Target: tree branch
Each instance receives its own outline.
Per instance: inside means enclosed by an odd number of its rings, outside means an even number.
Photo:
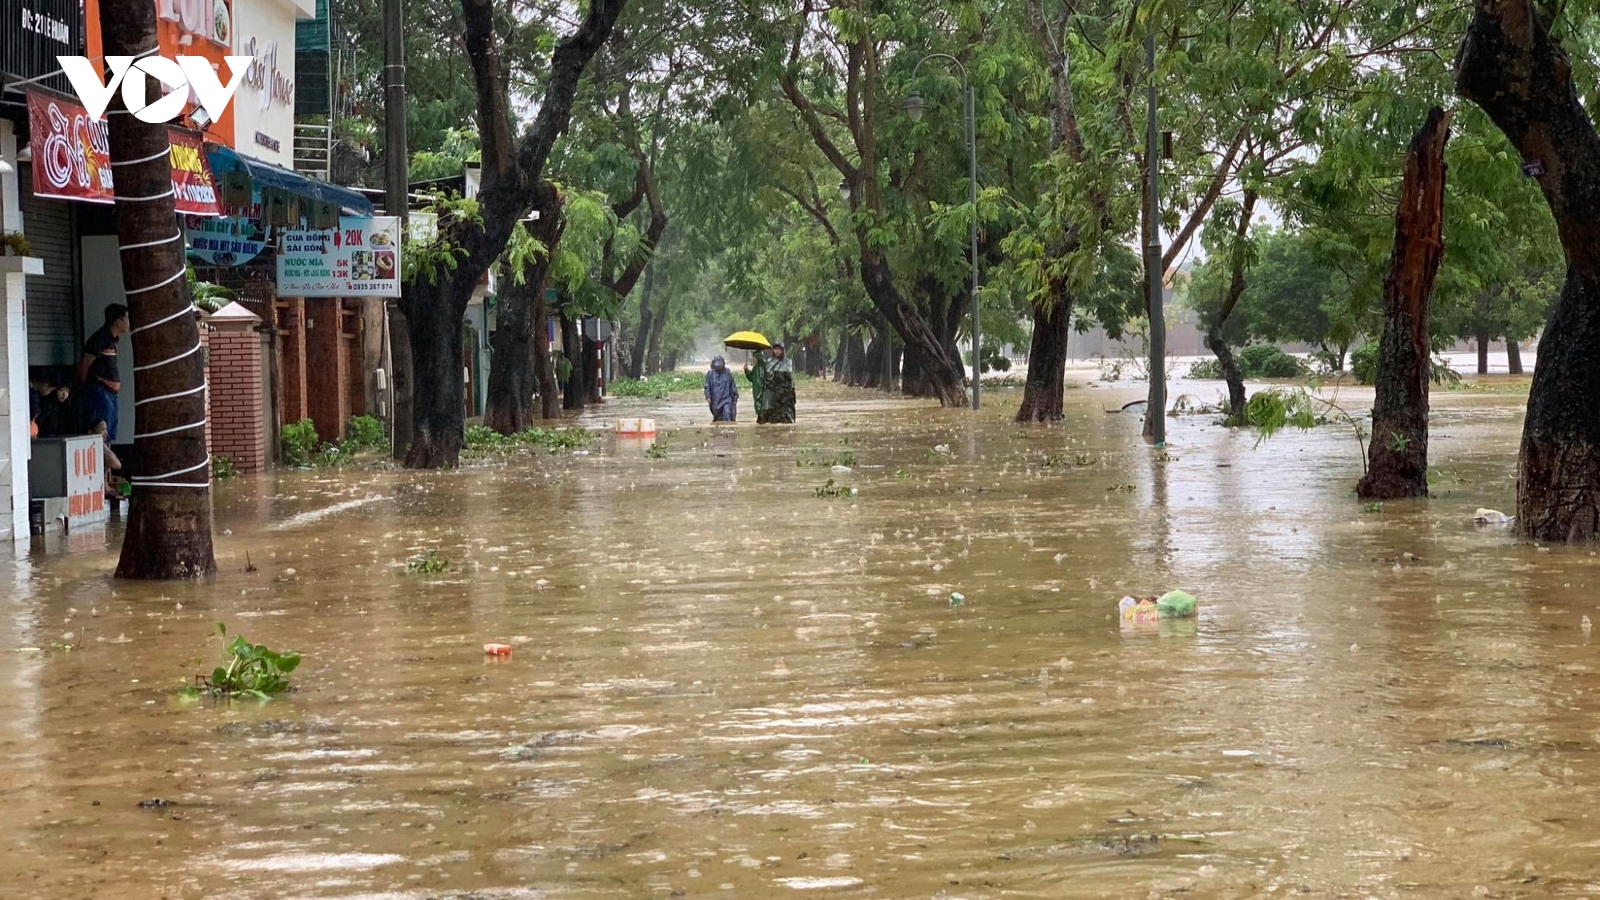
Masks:
[[[1214,171],[1212,179],[1198,205],[1164,254],[1162,262],[1164,271],[1169,270],[1205,219],[1228,183],[1234,168],[1234,161],[1250,132],[1249,123],[1243,125]]]

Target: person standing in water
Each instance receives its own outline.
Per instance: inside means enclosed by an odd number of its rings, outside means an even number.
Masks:
[[[704,391],[714,422],[735,422],[737,414],[737,403],[739,395],[733,374],[727,368],[723,356],[717,356],[712,359],[711,368],[706,377]]]
[[[756,392],[757,400],[758,423],[794,423],[796,416],[796,401],[791,361],[787,360],[784,344],[778,342],[772,346],[771,357],[761,351],[756,351],[753,370],[747,366],[746,371],[753,383],[760,385]]]
[[[753,355],[752,362],[746,362],[743,370],[752,387],[753,400],[757,415],[757,424],[766,424],[767,398],[765,387],[765,371],[763,365],[763,354],[762,350],[756,350]]]

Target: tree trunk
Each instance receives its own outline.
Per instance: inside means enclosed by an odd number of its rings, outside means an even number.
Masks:
[[[188,579],[214,574],[209,457],[205,440],[206,386],[198,325],[186,283],[183,239],[177,224],[172,188],[167,125],[146,123],[126,113],[118,93],[109,116],[109,151],[115,174],[115,207],[124,289],[129,299],[135,372],[133,387],[139,400],[132,429],[137,473],[116,575],[128,579]],[[157,47],[155,9],[151,3],[105,3],[99,10],[107,55],[141,56]]]
[[[563,314],[560,324],[563,357],[569,365],[569,373],[562,386],[563,408],[570,410],[579,410],[584,408],[587,395],[583,387],[583,341],[580,323]]]
[[[832,364],[832,382],[837,383],[843,383],[844,373],[849,343],[848,330],[841,330],[836,352]]]
[[[549,338],[549,308],[542,289],[535,296],[532,318],[532,343],[534,367],[536,373],[539,404],[539,418],[548,420],[557,419],[561,416],[560,388],[555,373]]]
[[[835,145],[816,108],[800,89],[791,72],[780,74],[780,86],[802,118],[813,141],[855,189],[848,202],[852,213],[863,211],[880,216],[886,208],[878,175],[880,162],[874,120],[881,97],[878,87],[879,48],[866,28],[847,47],[848,88],[845,99],[848,129],[856,147],[854,163]],[[883,253],[869,241],[868,225],[862,220],[854,227],[859,255],[859,274],[865,291],[877,310],[904,342],[906,356],[917,360],[931,394],[945,407],[965,407],[970,405],[960,365],[950,364],[929,322],[894,284],[891,267]]]
[[[583,364],[580,368],[583,374],[582,390],[588,404],[593,405],[600,402],[599,385],[599,377],[600,366],[599,359],[601,344],[584,336],[581,340]]]
[[[1481,327],[1476,335],[1477,353],[1477,375],[1487,375],[1489,371],[1489,356],[1492,337],[1486,327]]]
[[[457,268],[431,282],[421,273],[411,273],[401,304],[409,320],[413,372],[413,438],[404,460],[409,468],[455,466],[463,439],[463,376],[460,335],[461,322],[473,292],[486,269],[499,256],[516,225],[537,203],[543,171],[556,139],[567,129],[579,82],[588,63],[608,39],[627,0],[591,0],[578,28],[556,43],[535,122],[515,138],[507,75],[496,30],[497,9],[494,0],[461,0],[464,46],[471,65],[477,105],[483,181],[478,197],[481,220],[457,219],[441,226],[441,238],[461,251]]]
[[[847,360],[847,370],[844,383],[852,387],[878,388],[882,386],[888,348],[892,342],[889,336],[889,330],[885,327],[874,337],[870,346],[860,334],[851,334],[848,339]]]
[[[639,324],[629,356],[627,372],[629,378],[638,379],[643,376],[650,337],[653,332],[653,313],[650,306],[654,285],[654,269],[653,261],[646,266],[643,278],[639,310]]]
[[[1072,300],[1063,283],[1057,283],[1054,291],[1057,300],[1046,312],[1036,303],[1033,308],[1033,333],[1030,343],[1028,372],[1022,401],[1015,418],[1017,423],[1044,423],[1061,421],[1063,417],[1066,357],[1071,334]]]
[[[927,396],[923,386],[923,377],[921,364],[922,358],[911,353],[908,348],[903,361],[900,391],[904,396]]]
[[[1205,337],[1205,345],[1216,355],[1228,390],[1229,400],[1228,425],[1240,425],[1244,424],[1247,399],[1242,373],[1224,335],[1224,329],[1247,287],[1246,274],[1248,255],[1247,243],[1258,195],[1254,189],[1247,189],[1244,194],[1230,255],[1230,280],[1227,294],[1215,320],[1210,324]]]
[[[1247,396],[1241,369],[1227,341],[1222,337],[1220,325],[1209,330],[1205,337],[1205,345],[1216,355],[1228,392],[1228,403],[1227,424],[1232,425],[1241,425],[1245,423],[1245,414],[1247,403]]]
[[[861,335],[852,335],[849,352],[849,371],[846,378],[846,385],[871,389],[885,389],[885,379],[892,342],[889,329],[885,326],[872,339],[870,345]]]
[[[532,364],[533,347],[532,310],[535,295],[542,292],[542,284],[529,280],[518,283],[508,276],[503,281],[499,297],[496,328],[493,338],[487,402],[484,424],[502,435],[515,434],[526,429],[534,419],[533,400],[536,389],[534,381],[536,374]]]
[[[409,468],[443,468],[457,466],[464,439],[462,320],[463,310],[445,299],[441,287],[421,282],[416,284],[408,316],[410,344],[413,364],[413,436],[403,464]]]
[[[529,230],[530,235],[546,247],[546,252],[525,266],[522,273],[508,273],[502,282],[487,390],[486,426],[503,435],[515,434],[528,428],[535,418],[534,399],[538,378],[533,349],[534,339],[543,337],[543,322],[535,333],[534,308],[543,295],[544,283],[561,237],[562,201],[553,184],[541,180],[537,209],[540,215]]]
[[[1523,375],[1524,371],[1520,353],[1520,347],[1518,342],[1514,339],[1508,337],[1506,341],[1508,369],[1509,373],[1513,375]]]
[[[389,374],[393,388],[393,401],[391,437],[393,458],[403,461],[408,453],[414,429],[413,404],[413,386],[414,382],[409,321],[405,316],[403,302],[392,300],[387,303],[389,333],[388,338],[391,370]],[[402,285],[403,291],[411,291],[410,285]]]
[[[1452,114],[1434,106],[1407,153],[1391,268],[1385,283],[1385,326],[1380,341],[1368,471],[1358,484],[1357,493],[1364,500],[1382,500],[1427,496],[1430,336],[1429,321],[1432,289],[1443,254],[1442,233],[1444,196],[1447,171],[1444,156]]]
[[[826,376],[826,362],[823,347],[823,338],[820,330],[815,330],[802,342],[807,354],[805,370],[807,374],[814,378],[822,378]]]
[[[661,298],[654,313],[652,327],[648,340],[648,347],[645,364],[645,374],[650,375],[657,374],[662,371],[660,348],[663,336],[671,306],[671,292]]]
[[[1571,65],[1529,0],[1475,0],[1475,13],[1457,59],[1457,92],[1481,106],[1526,160],[1541,162],[1545,172],[1536,177],[1558,226],[1568,266],[1567,279],[1542,338],[1524,425],[1518,477],[1518,530],[1525,536],[1545,541],[1588,542],[1600,535],[1600,417],[1593,414],[1594,397],[1600,396],[1600,222],[1592,212],[1600,206],[1600,138],[1574,87]]]

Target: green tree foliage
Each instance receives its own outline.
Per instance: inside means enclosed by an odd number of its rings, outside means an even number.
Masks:
[[[1318,347],[1340,360],[1357,337],[1371,328],[1371,323],[1355,320],[1351,280],[1329,259],[1339,251],[1325,247],[1325,236],[1314,229],[1293,230],[1269,229],[1256,235],[1248,281],[1240,300],[1223,326],[1223,336],[1231,345],[1242,346],[1261,341],[1280,343],[1307,343]],[[1228,258],[1213,255],[1197,267],[1193,275],[1180,290],[1179,300],[1197,313],[1202,321],[1211,321],[1220,310],[1231,274]]]

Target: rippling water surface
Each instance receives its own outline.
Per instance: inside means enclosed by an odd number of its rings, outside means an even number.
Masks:
[[[1471,523],[1477,506],[1511,507],[1521,398],[1446,394],[1435,399],[1436,499],[1367,511],[1350,493],[1361,466],[1352,437],[1334,427],[1257,442],[1197,418],[1174,419],[1165,455],[1141,443],[1136,417],[1105,414],[1134,395],[1104,388],[1071,390],[1067,427],[1019,429],[1006,418],[1017,396],[997,393],[979,416],[818,386],[803,395],[799,426],[711,430],[691,401],[621,407],[658,416],[666,458],[646,458],[645,443],[606,436],[590,456],[518,457],[444,473],[306,472],[232,481],[216,492],[220,577],[203,585],[114,584],[105,536],[83,535],[0,570],[8,589],[0,622],[0,896],[56,898],[1163,897],[1560,897],[1600,895],[1600,673],[1584,615],[1600,618],[1593,552],[1529,546]],[[217,621],[255,640],[304,652],[293,695],[264,705],[179,702],[176,687],[215,658]],[[1128,634],[1114,620],[1116,599],[1173,587],[1200,597],[1199,620]],[[431,547],[453,565],[435,578],[407,574],[406,559]],[[513,643],[509,661],[485,660],[484,641]],[[855,498],[814,496],[831,476]],[[854,457],[850,475],[829,473],[841,453]]]

